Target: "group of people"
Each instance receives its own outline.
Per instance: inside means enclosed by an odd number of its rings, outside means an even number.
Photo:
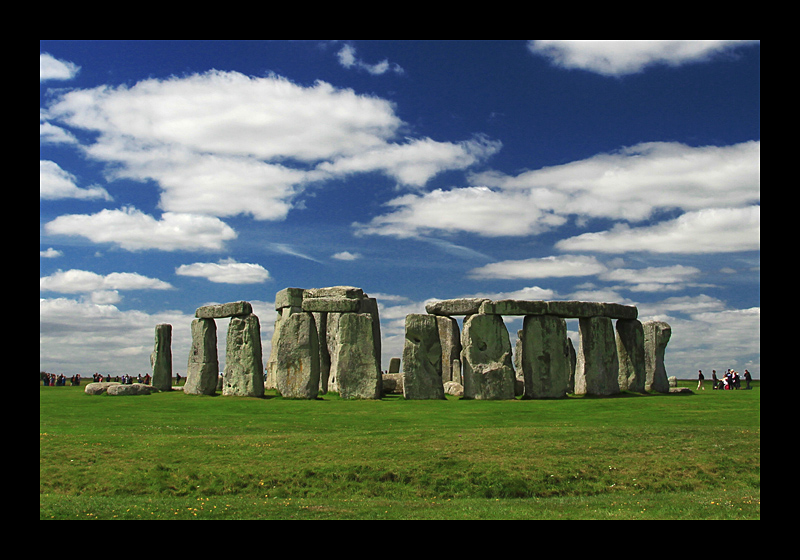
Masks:
[[[150,384],[151,377],[149,373],[144,376],[140,374],[136,377],[127,374],[119,375],[112,377],[110,374],[105,376],[99,373],[94,373],[92,377],[94,382],[115,381],[124,384],[131,384],[135,382],[147,384]],[[41,371],[41,381],[44,386],[67,386],[67,377],[63,374],[58,375]],[[80,386],[81,378],[81,374],[74,374],[69,380],[70,386]]]
[[[745,389],[751,389],[751,384],[752,378],[750,373],[746,368],[743,375],[732,369],[728,369],[722,377],[718,378],[716,370],[712,370],[712,389],[717,390],[737,390],[741,388],[741,381],[743,376],[746,386]],[[704,383],[705,377],[702,370],[698,370],[698,390],[705,390]]]

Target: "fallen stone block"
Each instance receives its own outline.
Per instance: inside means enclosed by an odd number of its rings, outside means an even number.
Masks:
[[[85,386],[84,392],[89,395],[99,395],[107,392],[108,388],[113,385],[119,385],[119,382],[92,382]]]
[[[148,395],[158,390],[151,387],[153,386],[140,383],[135,383],[131,384],[115,384],[108,387],[107,392],[108,395],[116,396],[131,395]]]

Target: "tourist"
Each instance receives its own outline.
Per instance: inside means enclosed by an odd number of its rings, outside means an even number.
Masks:
[[[702,370],[698,370],[698,383],[697,390],[704,390],[703,381],[704,383],[704,376],[702,372]]]
[[[750,373],[746,368],[744,374],[744,375],[746,383],[746,389],[751,389],[751,384],[752,378]]]
[[[718,379],[716,374],[716,370],[712,370],[712,389],[714,390],[718,389]]]

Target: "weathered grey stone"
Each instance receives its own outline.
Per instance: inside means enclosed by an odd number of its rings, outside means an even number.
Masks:
[[[361,299],[367,296],[366,295],[361,288],[350,286],[332,286],[334,287],[329,287],[309,289],[304,290],[303,297],[304,299],[313,298],[340,298]]]
[[[464,393],[463,385],[455,381],[445,381],[443,386],[445,393],[449,395],[462,397]]]
[[[99,395],[107,392],[108,388],[113,385],[119,385],[119,382],[93,382],[86,385],[84,391],[86,394],[93,395]]]
[[[186,381],[183,388],[184,392],[188,394],[205,395],[215,395],[218,382],[219,365],[217,351],[217,329],[214,319],[194,319],[191,324],[192,342],[188,360]]]
[[[470,315],[478,313],[482,303],[490,300],[483,298],[460,298],[456,299],[443,300],[429,303],[426,304],[426,311],[428,314],[445,316],[460,315]]]
[[[252,313],[252,307],[250,303],[246,301],[237,301],[228,303],[213,305],[199,307],[196,311],[196,317],[204,319],[213,318],[223,318],[248,315]]]
[[[575,376],[575,393],[602,396],[614,395],[620,392],[618,377],[619,373],[619,364],[617,356],[615,333],[611,318],[604,317],[589,317],[579,319],[580,342],[577,358],[577,364]]]
[[[577,364],[577,354],[572,341],[569,337],[568,339],[568,346],[570,358],[569,357],[570,365],[570,376],[568,386],[568,393],[575,393],[575,375]]]
[[[399,373],[400,369],[401,359],[397,357],[390,358],[388,373],[391,374]]]
[[[327,364],[321,363],[321,390],[323,394],[327,392],[338,392],[338,360],[339,354],[337,350],[339,338],[339,326],[340,320],[343,314],[339,313],[325,313],[326,317],[325,332],[319,329],[320,347],[325,346],[325,349],[321,349],[321,354],[327,353]],[[324,364],[327,369],[322,369]]]
[[[131,384],[111,384],[107,389],[107,394],[112,396],[135,395],[148,395],[158,390],[149,385],[141,383],[133,383]]]
[[[646,379],[645,390],[666,393],[670,391],[664,361],[665,350],[671,336],[671,328],[668,323],[660,321],[648,321],[643,323],[645,356]]]
[[[564,398],[569,390],[570,367],[570,358],[566,325],[565,319],[549,315],[528,315],[524,318],[522,333],[522,351],[521,362],[524,380],[524,394],[526,398]]]
[[[668,378],[668,382],[670,389],[678,387],[678,380],[676,376],[669,376]]]
[[[442,377],[443,381],[452,381],[461,382],[460,360],[461,346],[460,332],[457,320],[448,316],[436,316],[440,341],[442,348]]]
[[[635,319],[619,319],[616,323],[616,342],[619,365],[618,383],[621,391],[627,390],[641,393],[645,391],[646,372],[644,350],[644,332],[641,322]]]
[[[172,325],[164,323],[156,325],[155,330],[155,338],[154,349],[151,355],[152,379],[152,385],[156,388],[163,391],[167,391],[171,390],[172,382],[172,362],[171,341]]]
[[[224,374],[222,394],[226,396],[239,396],[260,397],[264,396],[264,373],[260,332],[260,323],[258,317],[252,313],[245,316],[231,316],[226,339],[226,360]]]
[[[346,399],[381,399],[382,383],[380,367],[373,342],[372,317],[368,314],[348,313],[341,316],[339,324],[338,357],[338,386],[340,397]]]
[[[577,301],[547,301],[548,309],[548,314],[566,318],[574,318],[605,317],[615,319],[635,319],[638,315],[638,309],[634,306],[630,306],[614,303],[608,303]]]
[[[306,312],[314,312],[357,313],[360,309],[360,300],[356,299],[340,297],[316,297],[314,298],[305,298],[302,302],[302,310]]]
[[[461,356],[464,398],[471,399],[513,399],[515,395],[515,374],[512,362],[512,354],[508,332],[500,315],[491,315],[479,314],[465,317],[462,335],[462,352]]]
[[[282,318],[280,338],[277,342],[276,355],[276,384],[278,392],[285,398],[315,399],[319,392],[319,342],[316,324],[313,316],[309,313],[297,313]]]
[[[405,321],[405,338],[403,354],[403,367],[404,371],[403,394],[406,399],[444,399],[441,362],[442,356],[441,344],[439,339],[438,326],[435,315],[408,314]]]
[[[304,290],[301,288],[286,288],[276,293],[275,302],[275,309],[278,310],[289,307],[301,307],[302,303]]]
[[[548,302],[544,301],[522,300],[499,300],[495,301],[488,301],[483,303],[480,308],[480,313],[486,314],[509,315],[542,315],[548,313]]]
[[[388,374],[382,374],[382,380],[383,394],[403,394],[403,374],[399,373],[390,373]]]

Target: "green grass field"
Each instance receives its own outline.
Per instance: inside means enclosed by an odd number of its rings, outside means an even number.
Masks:
[[[707,380],[707,390],[688,395],[626,394],[611,398],[572,397],[560,400],[468,401],[449,396],[447,401],[407,401],[396,395],[377,401],[346,401],[331,393],[316,401],[286,400],[269,393],[265,399],[191,396],[178,391],[142,396],[88,396],[81,387],[40,387],[40,519],[760,519],[760,381],[749,391],[712,391]],[[683,381],[680,385],[694,388],[697,382]]]

